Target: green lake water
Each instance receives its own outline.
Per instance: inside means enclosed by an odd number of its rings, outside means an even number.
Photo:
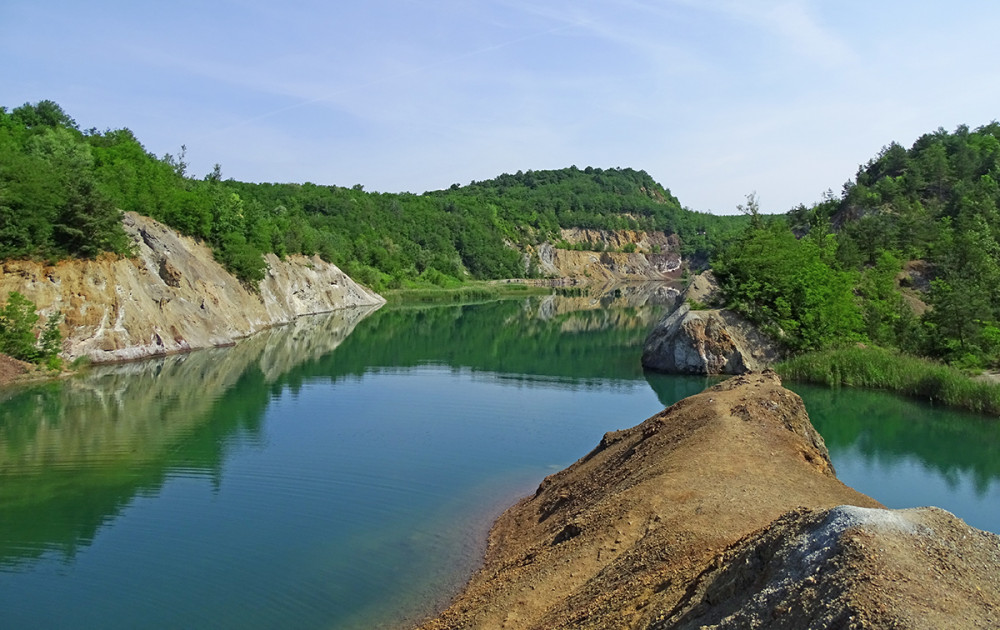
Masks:
[[[639,365],[642,342],[664,305],[628,292],[596,298],[533,298],[474,305],[351,311],[304,319],[225,348],[93,370],[71,380],[0,392],[0,628],[369,628],[421,617],[454,592],[478,561],[490,519],[549,475],[589,452],[607,431],[629,427],[708,384],[705,379],[648,374]],[[795,386],[825,438],[841,479],[892,507],[938,504],[983,529],[1000,532],[1000,430],[998,424],[877,393]]]

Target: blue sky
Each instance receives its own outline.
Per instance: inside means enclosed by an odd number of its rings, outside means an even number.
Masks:
[[[729,214],[754,190],[766,212],[817,202],[828,188],[837,193],[858,167],[893,139],[908,147],[921,134],[965,123],[974,128],[1000,118],[1000,4],[989,0],[916,1],[794,0],[642,0],[456,1],[369,0],[365,2],[223,0],[166,2],[5,0],[0,11],[0,104],[9,108],[43,99],[56,100],[84,128],[131,128],[149,151],[161,156],[186,144],[190,172],[201,177],[220,162],[224,176],[242,180],[364,185],[366,190],[423,192],[519,170],[594,166],[645,169],[691,209]]]

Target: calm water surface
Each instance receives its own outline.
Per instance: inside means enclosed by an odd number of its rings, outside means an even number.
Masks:
[[[675,401],[705,388],[705,379],[644,374],[639,366],[642,340],[663,308],[626,293],[621,299],[539,298],[457,307],[383,309],[371,315],[354,311],[300,321],[227,348],[91,371],[70,381],[0,392],[0,606],[3,628],[365,628],[419,616],[457,587],[477,562],[489,520],[518,497],[531,492],[542,478],[584,456],[606,431],[632,426]],[[976,526],[1000,532],[1000,435],[995,424],[871,393],[796,387],[826,439],[841,478],[892,507],[935,504],[955,512]]]

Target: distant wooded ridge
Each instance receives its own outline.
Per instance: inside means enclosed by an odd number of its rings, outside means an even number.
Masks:
[[[200,180],[188,174],[184,152],[157,157],[149,153],[129,130],[82,130],[57,103],[43,101],[0,112],[0,258],[33,258],[92,257],[104,252],[127,253],[128,242],[118,225],[121,211],[133,211],[152,217],[188,235],[209,241],[221,262],[245,282],[256,283],[265,273],[261,253],[318,255],[342,267],[351,276],[377,290],[415,284],[449,285],[465,280],[531,276],[535,267],[524,256],[531,246],[558,239],[560,227],[662,231],[680,236],[686,254],[706,257],[745,223],[743,217],[719,217],[682,208],[675,196],[644,172],[626,168],[575,168],[524,172],[419,195],[365,192],[359,184],[351,188],[310,184],[255,184],[222,179],[221,166]]]
[[[893,142],[860,168],[854,180],[846,183],[839,198],[831,193],[812,207],[801,206],[780,217],[768,218],[758,215],[752,196],[747,204],[751,227],[714,257],[713,266],[725,292],[728,305],[755,320],[795,350],[822,350],[853,343],[872,344],[939,359],[958,367],[973,370],[1000,366],[1000,123],[994,122],[974,130],[960,125],[953,134],[941,129],[920,137],[909,150]],[[898,362],[872,361],[867,365],[840,363],[843,354],[822,364],[828,381],[869,385],[897,380]]]
[[[532,276],[532,248],[542,242],[558,242],[560,228],[662,231],[680,236],[687,259],[710,260],[725,289],[727,305],[748,315],[796,350],[816,350],[847,342],[866,342],[942,359],[963,367],[998,367],[1000,360],[1000,126],[996,121],[974,130],[964,125],[951,132],[940,129],[922,136],[908,149],[894,142],[863,165],[837,196],[831,190],[820,202],[771,217],[761,216],[752,194],[739,216],[722,217],[686,210],[672,194],[643,171],[626,168],[526,171],[419,195],[365,192],[360,185],[349,188],[311,184],[255,184],[222,179],[221,166],[201,179],[188,175],[183,153],[159,157],[149,154],[129,130],[84,130],[54,101],[0,109],[0,259],[92,257],[104,252],[127,253],[129,244],[120,227],[121,211],[138,211],[210,244],[223,263],[247,284],[257,283],[266,271],[261,253],[321,255],[373,289],[458,284],[465,280]]]

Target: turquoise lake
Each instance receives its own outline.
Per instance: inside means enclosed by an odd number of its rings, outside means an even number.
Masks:
[[[549,475],[588,453],[607,431],[629,427],[711,383],[703,378],[645,374],[638,363],[645,334],[665,308],[665,300],[625,292],[596,298],[548,296],[461,306],[385,307],[373,313],[350,311],[303,319],[224,348],[92,370],[66,381],[0,391],[0,606],[3,628],[369,628],[416,621],[454,593],[478,561],[491,519]],[[982,529],[1000,532],[1000,424],[875,392],[788,385],[803,397],[815,425],[824,436],[841,479],[893,508],[937,504]]]

